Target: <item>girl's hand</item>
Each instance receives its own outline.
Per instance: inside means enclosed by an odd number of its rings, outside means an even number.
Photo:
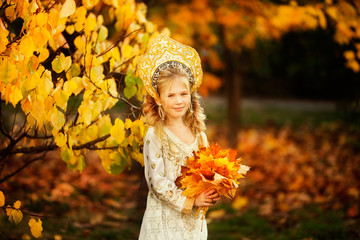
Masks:
[[[213,189],[207,189],[201,193],[195,198],[194,205],[198,207],[208,207],[213,205],[216,204],[217,201],[220,200],[220,195]]]

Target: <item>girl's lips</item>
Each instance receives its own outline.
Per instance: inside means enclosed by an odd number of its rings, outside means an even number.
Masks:
[[[181,111],[185,108],[183,107],[179,107],[181,108],[173,108],[177,111]]]

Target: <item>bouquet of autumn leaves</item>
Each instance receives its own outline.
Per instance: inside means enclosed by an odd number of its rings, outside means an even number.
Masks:
[[[219,194],[229,198],[233,198],[236,192],[240,179],[244,178],[244,176],[250,168],[247,166],[240,164],[241,158],[236,159],[237,151],[230,149],[224,150],[218,145],[214,143],[209,145],[209,147],[200,147],[198,151],[194,151],[193,156],[187,158],[186,165],[182,167],[182,175],[176,181],[177,185],[184,190],[182,195],[194,198],[206,189],[215,189]],[[203,209],[203,214],[202,218],[204,218],[209,207],[203,207],[198,209],[198,214]]]

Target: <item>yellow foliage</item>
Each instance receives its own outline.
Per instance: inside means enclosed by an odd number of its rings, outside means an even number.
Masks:
[[[14,79],[18,76],[18,73],[15,65],[9,58],[5,57],[1,57],[0,60],[0,81],[4,83],[6,85],[10,83],[13,83]]]
[[[350,60],[346,62],[346,66],[350,68],[355,72],[359,72],[360,70],[360,65],[358,61],[354,59],[353,59],[351,60]]]
[[[73,14],[75,12],[76,8],[76,4],[74,0],[66,0],[63,6],[62,7],[60,12],[59,15],[60,18],[64,18],[69,16]]]
[[[14,223],[17,224],[22,221],[23,216],[22,212],[18,209],[21,207],[21,203],[20,201],[16,201],[13,206],[14,207],[7,206],[6,209],[6,213],[9,218],[9,221]]]
[[[115,140],[118,144],[121,144],[125,137],[125,130],[123,121],[121,119],[117,118],[115,121],[115,124],[111,127],[110,132],[110,134]]]
[[[33,218],[31,218],[28,223],[28,224],[30,227],[31,232],[32,234],[35,238],[39,238],[41,235],[43,230],[42,223],[41,219],[38,218],[37,220]]]
[[[238,210],[239,210],[245,207],[245,205],[246,207],[248,203],[248,199],[245,197],[237,196],[239,197],[236,197],[232,204],[233,209]]]
[[[93,8],[97,3],[98,5],[99,0],[82,0],[82,4],[88,9],[89,9]]]
[[[60,133],[56,135],[54,141],[55,139],[55,143],[58,145],[56,146],[63,147],[65,146],[67,141],[66,136],[62,133]]]
[[[5,27],[1,19],[0,20],[0,53],[1,53],[6,50],[6,45],[7,45],[9,41],[8,41],[7,37],[9,33],[9,32]]]
[[[3,207],[5,204],[5,197],[2,191],[0,191],[0,207]]]
[[[13,205],[15,209],[19,209],[21,207],[21,203],[18,199],[14,204],[15,205]]]
[[[50,117],[51,122],[53,127],[57,130],[61,129],[65,122],[65,118],[64,114],[57,109],[58,108],[53,108],[53,110]]]
[[[355,59],[355,53],[352,51],[349,50],[344,52],[344,56],[347,60],[351,60]]]

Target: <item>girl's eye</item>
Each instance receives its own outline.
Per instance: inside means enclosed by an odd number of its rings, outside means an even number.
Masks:
[[[170,98],[175,96],[173,95],[168,95],[169,98],[170,96]]]
[[[188,93],[182,93],[183,97],[184,96],[188,95]]]

